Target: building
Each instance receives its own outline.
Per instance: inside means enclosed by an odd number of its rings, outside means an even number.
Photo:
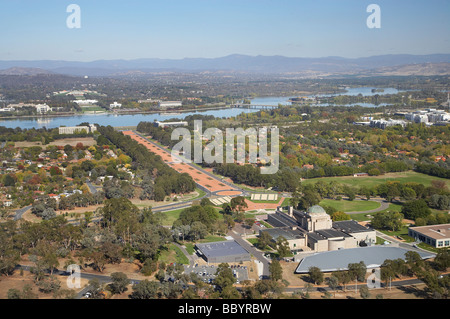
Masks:
[[[182,101],[159,101],[158,104],[159,108],[163,109],[172,108],[181,107],[182,105]]]
[[[165,128],[165,127],[182,126],[187,126],[188,124],[188,122],[187,121],[171,122],[166,122],[154,121],[154,125],[157,127]]]
[[[84,131],[83,130],[87,133],[92,133],[96,131],[97,131],[97,127],[93,124],[89,124],[89,126],[85,126],[65,127],[59,127],[59,134],[63,135],[64,134],[72,134],[81,133]]]
[[[436,248],[450,247],[450,224],[441,224],[437,225],[414,227],[410,227],[408,231],[408,235],[416,240],[423,242]]]
[[[0,112],[14,112],[15,110],[15,109],[11,107],[7,107],[5,108],[0,108]]]
[[[300,251],[314,251],[318,252],[352,248],[374,245],[376,241],[376,235],[375,231],[365,227],[352,220],[348,221],[332,222],[331,218],[322,207],[316,205],[311,207],[306,211],[302,211],[296,210],[290,207],[288,213],[282,212],[280,208],[273,214],[268,214],[267,221],[276,228],[260,230],[260,232],[266,232],[270,234],[275,242],[278,237],[282,236],[287,240],[293,253]]]
[[[122,106],[122,104],[118,103],[115,101],[114,103],[110,104],[110,108],[121,108]]]
[[[53,109],[46,104],[39,104],[35,106],[36,110],[37,113],[40,114],[44,114],[49,112]]]
[[[83,100],[74,100],[73,102],[79,105],[80,106],[92,106],[97,104],[98,102],[98,100],[93,100],[95,99],[90,100],[87,99]]]
[[[304,257],[300,262],[295,271],[296,274],[308,273],[310,267],[314,266],[319,268],[323,272],[343,271],[348,270],[348,265],[352,263],[358,263],[362,261],[368,269],[380,268],[386,259],[392,260],[401,259],[405,260],[407,252],[412,250],[391,246],[373,246],[371,247],[365,247],[332,251],[316,253],[316,254]],[[436,255],[418,250],[413,250],[417,252],[422,259],[427,259],[432,258]]]
[[[403,127],[407,126],[406,125],[406,122],[402,120],[393,120],[391,119],[387,120],[382,119],[378,120],[371,120],[370,123],[370,127],[374,127],[383,129],[394,126],[399,125]]]
[[[230,241],[212,242],[213,243],[196,244],[195,248],[197,253],[205,259],[209,263],[228,263],[246,261],[250,261],[251,257],[250,253],[241,246],[234,240],[228,240]]]
[[[433,109],[429,108],[424,110],[419,110],[405,114],[405,119],[408,121],[416,123],[432,124],[445,123],[450,122],[450,114],[442,110]]]

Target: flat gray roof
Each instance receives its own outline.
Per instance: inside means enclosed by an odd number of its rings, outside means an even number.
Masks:
[[[208,258],[214,257],[229,256],[234,255],[249,254],[249,252],[240,245],[234,240],[230,240],[228,241],[214,242],[210,243],[196,244],[196,246],[201,252],[204,255]]]
[[[295,230],[292,230],[288,227],[280,227],[276,228],[270,228],[262,230],[262,232],[267,232],[275,241],[278,237],[282,236],[287,240],[291,240],[295,239],[304,238],[305,237],[304,233],[300,230],[299,229]]]
[[[380,267],[386,259],[394,260],[400,258],[405,260],[405,253],[411,250],[418,252],[422,259],[426,259],[434,257],[434,254],[422,251],[391,246],[371,246],[369,247],[364,247],[317,253],[303,258],[296,269],[295,273],[307,273],[309,268],[313,266],[317,267],[324,272],[329,272],[343,270],[347,270],[348,264],[363,261],[368,269]]]
[[[365,232],[374,231],[361,225],[357,222],[354,220],[349,220],[347,221],[341,221],[333,222],[333,228],[348,233],[354,233]]]

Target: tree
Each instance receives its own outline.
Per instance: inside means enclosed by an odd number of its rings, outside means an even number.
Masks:
[[[362,299],[369,299],[371,295],[369,290],[367,286],[362,286],[360,289],[360,295]]]
[[[290,249],[288,241],[282,236],[279,236],[276,242],[277,252],[280,258],[286,257],[290,255]]]
[[[216,276],[214,280],[214,283],[219,291],[222,291],[228,287],[232,286],[236,281],[236,279],[233,275],[231,268],[230,268],[228,263],[220,263],[216,271]]]
[[[425,218],[431,215],[431,211],[427,204],[425,200],[421,199],[417,200],[415,200],[407,202],[403,205],[401,212],[405,217],[411,219],[415,220],[417,218]]]
[[[347,214],[343,212],[339,212],[339,211],[332,214],[331,215],[332,220],[335,221],[340,221],[351,220],[351,217]]]
[[[434,262],[437,267],[438,270],[444,270],[450,267],[450,253],[449,249],[440,249],[437,254],[435,258]]]
[[[103,292],[104,285],[100,283],[100,281],[96,278],[89,280],[88,285],[90,287],[91,297],[89,298],[96,299],[103,299],[102,290]]]
[[[319,285],[324,281],[324,276],[320,268],[314,266],[310,266],[312,267],[309,267],[308,272],[310,279],[314,284]]]
[[[120,294],[127,290],[127,286],[130,284],[130,280],[128,279],[127,275],[121,272],[116,272],[111,274],[112,283],[110,285],[111,290],[113,294]]]
[[[374,215],[374,216],[371,222],[372,226],[377,229],[387,229],[393,231],[397,231],[397,230],[401,229],[402,225],[403,216],[401,213],[395,212],[391,212],[387,211],[385,212],[380,212]]]
[[[269,266],[270,278],[275,281],[282,280],[283,269],[282,268],[280,263],[277,259],[273,259]]]
[[[306,210],[310,207],[316,205],[320,203],[321,199],[319,195],[319,194],[312,190],[305,190],[303,193],[303,195],[300,200],[299,205],[302,209]]]
[[[358,263],[350,263],[348,266],[348,272],[350,276],[353,280],[357,280],[361,282],[363,282],[365,279],[367,268],[363,261],[362,261]]]
[[[236,197],[232,198],[230,204],[233,211],[241,212],[244,211],[245,208],[248,208],[248,206],[245,200],[245,197],[241,196]]]
[[[151,281],[150,281],[146,279],[146,280],[141,281],[133,286],[132,289],[133,291],[130,296],[131,299],[156,299],[158,296],[158,291],[160,286],[157,282]]]
[[[327,278],[327,283],[329,287],[333,290],[335,297],[336,290],[339,285],[339,280],[336,276],[332,275],[332,276]]]
[[[263,250],[268,246],[269,246],[272,240],[272,236],[267,232],[265,231],[261,231],[260,234],[258,242],[258,248],[262,249]]]

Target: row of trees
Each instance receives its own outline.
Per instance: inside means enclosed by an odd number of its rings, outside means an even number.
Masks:
[[[181,174],[176,171],[164,163],[160,157],[151,152],[144,146],[119,132],[115,131],[111,126],[105,127],[101,126],[98,131],[112,143],[121,149],[133,159],[132,167],[136,170],[140,169],[149,172],[152,177],[153,183],[153,190],[152,199],[159,201],[164,200],[164,197],[173,193],[180,194],[194,191],[196,187],[194,180],[186,173]],[[148,180],[146,193],[151,193],[149,186]]]
[[[450,290],[450,280],[449,276],[441,276],[440,272],[445,271],[450,265],[450,254],[448,249],[444,250],[440,250],[434,260],[431,262],[424,261],[417,252],[409,251],[405,253],[405,259],[400,258],[393,260],[388,259],[384,261],[380,268],[380,278],[376,278],[385,283],[385,287],[388,287],[391,281],[397,278],[411,277],[415,276],[426,284],[425,292],[432,298],[448,298]],[[331,289],[335,292],[340,285],[344,291],[351,282],[362,283],[366,282],[367,268],[363,261],[359,263],[353,263],[349,264],[346,271],[333,271],[329,277],[325,277],[324,273],[317,267],[313,266],[309,268],[308,273],[310,282],[314,284],[319,285],[326,282]],[[361,286],[360,291],[361,297],[365,299],[370,297],[370,292],[366,286]]]

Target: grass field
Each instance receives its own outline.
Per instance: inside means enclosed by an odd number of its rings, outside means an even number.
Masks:
[[[358,214],[351,214],[351,218],[357,221],[367,221],[371,219],[365,215],[368,215],[367,213],[360,213]],[[388,209],[379,212],[391,211],[396,212],[400,212],[402,208],[402,204],[390,203]],[[369,214],[370,215],[373,216],[380,212]]]
[[[178,219],[180,215],[181,211],[185,210],[184,209],[184,208],[180,209],[179,209],[167,212],[164,212],[167,218],[163,221],[163,226],[172,226],[174,221]]]
[[[357,212],[361,211],[362,212],[371,210],[379,208],[381,206],[380,203],[372,201],[358,201],[338,200],[324,199],[318,204],[321,206],[329,206],[343,212]]]
[[[160,254],[159,261],[169,264],[174,262],[182,264],[189,264],[189,260],[188,259],[183,253],[179,247],[173,244],[172,244],[167,247],[167,249],[162,250]]]
[[[338,177],[327,177],[303,180],[302,184],[306,185],[310,184],[314,184],[318,181],[321,180],[326,182],[335,181],[349,186],[358,187],[364,186],[371,187],[390,181],[398,181],[402,183],[413,182],[420,183],[426,186],[430,186],[432,181],[435,180],[445,181],[450,188],[450,180],[419,173],[412,171],[406,171],[408,172],[394,173],[390,173],[383,175],[379,176],[357,177],[350,176]]]

